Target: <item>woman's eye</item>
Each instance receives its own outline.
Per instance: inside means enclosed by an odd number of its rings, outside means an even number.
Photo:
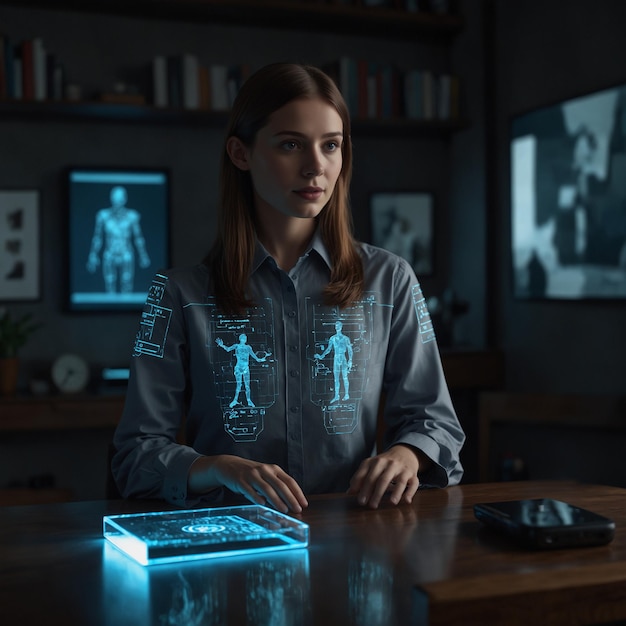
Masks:
[[[332,152],[338,150],[340,146],[338,142],[334,141],[333,141],[326,143],[326,150]]]
[[[282,148],[288,151],[293,151],[293,150],[297,149],[298,145],[295,141],[286,141],[281,144]]]

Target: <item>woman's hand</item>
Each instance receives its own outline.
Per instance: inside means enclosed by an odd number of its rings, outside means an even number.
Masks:
[[[203,493],[220,486],[225,486],[233,492],[244,496],[255,504],[267,504],[284,513],[291,511],[299,514],[309,503],[297,482],[277,465],[261,463],[232,455],[219,455],[210,457],[200,457],[191,467],[188,479],[188,488],[195,493]]]
[[[422,453],[411,447],[403,444],[397,444],[381,454],[364,460],[351,480],[348,493],[356,495],[359,504],[366,505],[374,509],[378,507],[384,495],[388,492],[390,502],[394,504],[411,502],[419,486],[418,471],[429,461]]]

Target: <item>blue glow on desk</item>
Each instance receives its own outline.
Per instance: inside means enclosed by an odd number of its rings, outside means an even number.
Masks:
[[[308,547],[309,531],[308,525],[267,507],[255,505],[246,506],[107,516],[103,517],[103,534],[106,540],[143,566],[148,565],[255,553]]]
[[[156,567],[144,567],[122,553],[108,541],[103,541],[103,626],[119,626],[126,623],[135,626],[173,625],[188,626],[198,624],[205,626],[223,626],[227,624],[263,624],[269,626],[314,626],[310,601],[309,552],[307,548],[234,557],[230,559],[193,560],[186,563],[163,564]]]

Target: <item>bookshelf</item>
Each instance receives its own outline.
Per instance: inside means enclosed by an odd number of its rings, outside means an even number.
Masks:
[[[347,35],[412,40],[447,46],[464,27],[464,18],[456,13],[413,12],[395,7],[401,2],[389,2],[389,6],[365,6],[362,0],[343,2],[339,0],[268,0],[261,2],[253,0],[89,0],[79,3],[62,0],[9,0],[6,5],[43,9],[61,12],[66,11],[94,14],[105,14],[155,20],[251,25],[257,28],[280,28],[305,31],[312,35],[316,32],[339,32]],[[36,121],[130,122],[144,124],[170,124],[222,128],[227,118],[226,113],[205,108],[192,110],[181,107],[158,107],[151,104],[153,94],[142,94],[142,103],[134,104],[87,100],[46,99],[40,100],[0,99],[0,114],[6,118]],[[455,116],[448,118],[417,119],[410,117],[358,117],[353,115],[353,131],[366,136],[388,135],[395,136],[444,136],[468,127],[467,121]]]

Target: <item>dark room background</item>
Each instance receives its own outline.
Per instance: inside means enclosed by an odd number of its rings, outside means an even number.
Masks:
[[[390,62],[402,67],[454,72],[460,79],[462,128],[450,133],[367,132],[356,128],[353,135],[355,158],[352,197],[355,226],[360,239],[370,239],[369,195],[377,191],[425,191],[435,195],[435,270],[421,281],[426,296],[441,296],[447,288],[470,307],[455,323],[451,348],[462,350],[500,350],[504,357],[504,387],[506,391],[615,394],[626,392],[626,301],[522,301],[514,299],[511,281],[508,133],[512,116],[534,108],[626,82],[626,49],[623,36],[626,4],[618,0],[459,0],[455,4],[465,23],[458,34],[444,38],[398,37],[390,33],[344,33],[313,29],[129,17],[122,15],[24,7],[15,2],[0,2],[0,31],[15,41],[39,36],[65,65],[69,81],[81,86],[84,95],[111,90],[116,82],[136,80],[156,54],[171,55],[192,51],[205,63],[248,64],[252,70],[269,62],[287,60],[326,65],[344,56]],[[94,368],[128,366],[138,314],[112,313],[71,314],[64,311],[66,245],[64,171],[69,166],[168,168],[171,178],[171,264],[192,264],[201,259],[213,238],[221,127],[175,119],[145,123],[0,112],[0,189],[36,189],[40,192],[42,276],[40,301],[33,303],[0,303],[16,314],[30,312],[44,325],[22,352],[21,387],[26,388],[31,377],[43,375],[58,354],[79,352]],[[27,456],[16,452],[27,440],[0,441],[2,482],[19,481],[31,473],[54,471],[62,478],[76,474],[75,465],[103,452],[103,437],[92,433],[87,442],[74,435],[59,436],[54,454],[43,442],[29,442]],[[73,468],[51,469],[50,457],[73,459]],[[77,492],[86,497],[100,495],[78,485]],[[99,480],[100,468],[84,480]]]

